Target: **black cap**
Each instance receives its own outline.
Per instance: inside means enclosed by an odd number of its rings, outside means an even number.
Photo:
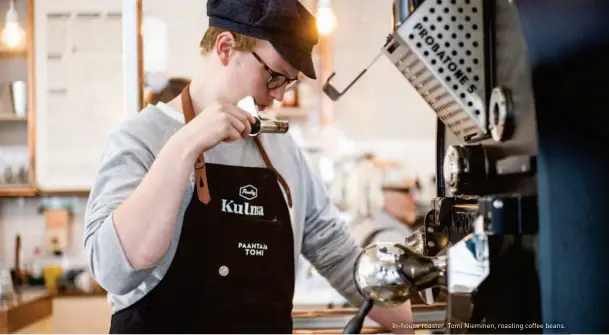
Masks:
[[[256,38],[269,41],[277,51],[290,65],[303,73],[309,78],[316,79],[315,71],[312,59],[312,49],[319,41],[315,18],[298,0],[207,0],[207,13],[209,17],[209,25]]]

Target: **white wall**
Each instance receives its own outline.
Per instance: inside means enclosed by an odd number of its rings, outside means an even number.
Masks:
[[[43,214],[37,212],[40,207],[42,202],[42,198],[7,198],[5,199],[0,199],[0,264],[4,264],[12,267],[14,263],[15,237],[18,233],[21,237],[21,257],[22,261],[28,261],[33,255],[34,248],[43,246],[44,238],[45,218]],[[65,197],[73,205],[74,211],[73,223],[71,227],[70,250],[66,252],[63,259],[69,261],[71,266],[86,267],[86,260],[84,254],[84,211],[86,203],[86,198],[82,197]],[[50,257],[47,261],[62,262],[61,258]]]
[[[382,56],[335,106],[335,117],[348,136],[361,140],[384,138],[416,140],[432,140],[435,123],[435,117],[432,111],[386,57]],[[363,69],[368,65],[384,44],[386,37],[391,31],[392,0],[336,0],[332,2],[339,22],[333,41],[333,51],[336,86],[342,89]]]
[[[166,23],[167,59],[166,67],[169,76],[179,76],[190,77],[197,67],[200,61],[199,48],[199,43],[204,33],[208,26],[208,19],[206,9],[206,1],[198,0],[142,0],[142,9],[145,14],[149,14],[161,19]]]
[[[381,56],[350,90],[338,101],[334,103],[335,126],[360,147],[375,152],[380,156],[401,161],[416,174],[421,175],[425,180],[429,180],[435,169],[434,151],[436,118],[434,113],[385,56]],[[337,17],[338,25],[333,37],[333,67],[336,74],[332,81],[333,85],[341,91],[368,65],[381,49],[392,30],[392,0],[333,0],[332,5]]]

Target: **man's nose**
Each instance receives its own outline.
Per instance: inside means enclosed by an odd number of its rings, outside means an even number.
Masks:
[[[273,99],[278,101],[280,102],[282,101],[284,96],[285,90],[286,85],[283,85],[279,87],[270,91],[270,95]]]

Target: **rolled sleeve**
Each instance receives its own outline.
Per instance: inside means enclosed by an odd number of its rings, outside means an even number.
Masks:
[[[144,145],[139,136],[137,130],[141,125],[133,124],[125,125],[118,131],[110,136],[104,149],[97,175],[88,200],[85,214],[84,245],[91,274],[102,287],[112,294],[123,295],[134,289],[149,275],[153,268],[135,270],[128,261],[123,249],[113,221],[113,214],[116,208],[131,195],[145,175],[153,160],[153,155]]]
[[[92,274],[104,289],[111,293],[119,295],[123,295],[128,293],[134,289],[149,275],[153,268],[137,270],[131,266],[126,257],[114,225],[112,213],[103,220],[96,232],[86,241],[85,246]]]

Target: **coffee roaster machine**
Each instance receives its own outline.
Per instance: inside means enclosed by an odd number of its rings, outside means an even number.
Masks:
[[[608,333],[609,329],[605,304],[609,299],[606,243],[609,238],[609,224],[605,210],[609,188],[609,101],[609,2],[601,0],[435,0],[394,2],[394,28],[380,50],[437,114],[437,196],[419,235],[401,245],[378,243],[362,253],[353,272],[361,293],[367,298],[358,315],[345,329],[345,333],[359,332],[362,319],[373,304],[390,307],[417,296],[430,305],[442,292],[446,292],[446,333]],[[331,85],[332,74],[324,85],[325,94],[336,101],[364,74],[366,69],[342,91]]]

